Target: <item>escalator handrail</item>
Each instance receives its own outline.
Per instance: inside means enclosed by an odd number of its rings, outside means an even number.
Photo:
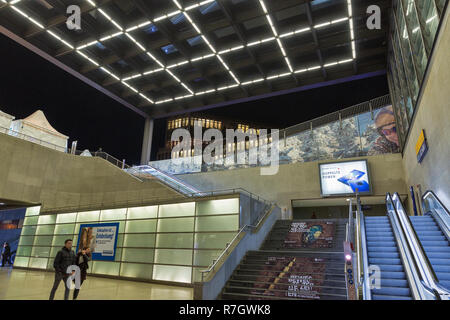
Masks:
[[[430,210],[431,215],[434,217],[440,228],[443,233],[449,242],[450,240],[450,213],[449,211],[436,195],[433,191],[429,190],[427,190],[422,197],[422,206],[424,207],[425,198],[427,198],[430,194],[432,198],[432,199],[437,201],[442,210]],[[442,213],[445,211],[446,215]]]
[[[427,195],[430,194],[437,200],[440,205],[449,216],[450,214],[450,212],[446,207],[440,200],[435,193],[431,190],[427,190],[423,195],[422,197],[423,201]]]
[[[368,256],[366,236],[365,229],[365,218],[363,213],[358,207],[357,212],[359,216],[359,222],[360,238],[361,252],[362,256],[360,261],[362,261],[363,271],[363,284],[362,282],[363,298],[365,300],[371,300],[371,293],[369,279],[369,273],[368,269],[369,265],[368,260]]]

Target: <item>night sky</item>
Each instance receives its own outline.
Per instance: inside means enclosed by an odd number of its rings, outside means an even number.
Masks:
[[[140,158],[144,118],[32,52],[0,34],[0,110],[21,119],[40,109],[44,112],[51,125],[60,132],[70,137],[69,148],[72,140],[78,140],[78,149],[94,151],[101,147],[104,151],[120,159],[126,159],[127,164],[139,164]],[[367,79],[270,98],[210,110],[204,113],[258,123],[281,129],[388,93],[387,77],[383,75]],[[157,148],[163,145],[166,119],[155,120],[152,158],[156,157]]]

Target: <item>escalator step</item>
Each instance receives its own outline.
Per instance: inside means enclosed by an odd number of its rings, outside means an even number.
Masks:
[[[372,294],[372,299],[375,300],[413,300],[412,297],[404,296],[394,296],[386,295]]]
[[[419,240],[422,241],[444,241],[446,240],[445,236],[441,234],[442,235],[430,236],[424,236],[420,234],[418,234]]]
[[[437,265],[448,266],[450,269],[450,259],[430,258],[429,259],[432,265]]]
[[[400,258],[399,254],[396,252],[382,252],[384,251],[374,252],[372,249],[372,251],[368,253],[368,257],[371,258]]]
[[[406,275],[405,272],[393,272],[387,271],[389,272],[382,271],[381,273],[381,277],[382,279],[386,278],[387,279],[406,279]]]
[[[370,251],[375,252],[398,252],[396,246],[393,246],[389,247],[370,247]]]
[[[450,273],[450,265],[446,265],[434,264],[430,259],[430,261],[433,266],[433,268],[436,273],[439,272]]]
[[[369,258],[369,263],[372,264],[384,264],[397,265],[401,265],[401,261],[398,257],[397,259],[393,258]]]
[[[406,288],[392,287],[383,287],[379,289],[373,289],[371,290],[372,294],[380,295],[397,296],[411,296],[411,292],[409,288],[405,287]]]
[[[391,241],[387,241],[379,240],[381,241],[367,242],[367,246],[370,247],[395,247],[395,242]]]
[[[385,271],[392,272],[403,272],[403,266],[401,265],[386,265],[380,264],[378,265],[383,273]]]
[[[423,246],[425,247],[430,246],[445,246],[443,247],[449,246],[449,245],[448,241],[421,241]]]
[[[444,272],[444,271],[442,272],[435,270],[436,275],[439,280],[442,281],[440,280],[450,281],[450,272]]]
[[[450,261],[450,256],[448,252],[431,252],[427,250],[426,251],[427,257],[430,259],[448,259],[446,260]]]
[[[405,288],[408,287],[408,281],[405,279],[381,279],[381,287],[401,287]]]

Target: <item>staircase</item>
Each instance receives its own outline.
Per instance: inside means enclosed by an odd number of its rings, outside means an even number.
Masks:
[[[426,214],[423,216],[410,216],[409,218],[412,224],[428,258],[435,272],[437,278],[442,286],[450,290],[450,249],[449,242],[433,218],[430,214]]]
[[[366,217],[365,222],[367,246],[369,265],[378,265],[381,270],[381,288],[371,290],[373,300],[412,300],[412,296],[400,257],[399,253],[390,222],[387,216],[382,216],[378,217]]]
[[[330,300],[347,300],[342,243],[345,237],[345,220],[333,219],[335,220],[280,220],[276,222],[259,251],[249,251],[235,270],[222,291],[221,299],[246,300],[309,300],[313,299]]]

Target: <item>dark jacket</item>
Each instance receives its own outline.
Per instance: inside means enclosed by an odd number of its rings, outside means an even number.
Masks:
[[[56,272],[60,272],[64,274],[67,274],[67,268],[71,265],[75,265],[76,263],[76,258],[75,253],[71,250],[70,250],[65,247],[63,247],[57,254],[54,260],[54,262],[53,266],[54,266]]]
[[[10,249],[9,245],[5,247],[3,247],[2,254],[4,258],[5,256],[5,258],[10,256]]]
[[[87,270],[89,267],[88,262],[90,259],[90,257],[89,256],[85,254],[83,256],[82,252],[79,252],[76,256],[76,264],[80,269],[81,274],[81,278],[84,280],[86,279],[87,271]],[[80,256],[81,258],[81,263],[80,260]]]

